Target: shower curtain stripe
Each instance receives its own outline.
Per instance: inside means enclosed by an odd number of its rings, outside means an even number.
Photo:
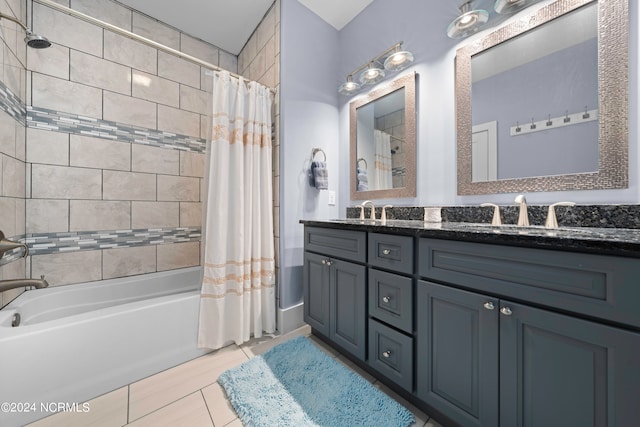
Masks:
[[[262,334],[275,332],[275,255],[273,224],[271,118],[271,94],[269,89],[255,82],[246,83],[244,79],[232,79],[229,73],[223,71],[213,73],[213,108],[207,178],[208,187],[204,213],[204,273],[200,303],[199,347],[217,349],[233,342],[240,344]]]

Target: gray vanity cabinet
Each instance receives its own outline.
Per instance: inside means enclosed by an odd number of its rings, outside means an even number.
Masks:
[[[510,248],[507,255],[502,247],[493,248],[489,245],[421,239],[420,246],[421,274],[449,278],[447,285],[421,280],[417,286],[417,394],[420,399],[461,425],[514,427],[523,426],[637,426],[640,415],[637,398],[640,394],[640,334],[628,328],[611,326],[602,322],[511,301],[526,293],[526,287],[545,284],[545,294],[541,295],[551,307],[559,306],[548,284],[559,283],[565,286],[586,283],[575,280],[587,275],[594,287],[603,284],[611,296],[635,291],[623,288],[637,285],[633,270],[638,268],[637,262],[594,255]],[[513,281],[509,289],[498,297],[475,291],[468,287],[493,289],[502,284],[497,279],[514,278],[517,274],[527,279],[521,282]],[[497,269],[494,260],[501,265],[504,256],[517,258],[530,269],[527,277],[516,270]],[[576,301],[586,304],[584,287],[576,286],[575,292],[580,294]],[[565,305],[564,311],[580,312],[582,304]],[[627,303],[611,298],[616,305]]]
[[[366,233],[305,227],[304,281],[304,319],[313,329],[358,358],[364,361],[366,356],[366,266],[339,257],[364,261],[366,254],[365,249]],[[309,249],[320,252],[314,254]]]

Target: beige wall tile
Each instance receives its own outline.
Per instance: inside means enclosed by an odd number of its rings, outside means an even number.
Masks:
[[[163,271],[200,265],[200,246],[199,242],[187,242],[183,243],[178,243],[159,245],[157,247],[157,267],[158,271]]]
[[[114,201],[70,200],[70,231],[116,230],[119,229],[130,229],[130,201]]]
[[[69,200],[40,199],[28,199],[26,202],[26,233],[69,232]]]
[[[17,121],[3,111],[0,111],[0,152],[10,156],[15,156],[16,138],[16,127]],[[1,47],[0,51],[2,51]]]
[[[132,223],[131,228],[137,229],[138,228],[176,227],[180,226],[179,221],[180,210],[178,202],[144,202],[134,201],[132,204]]]
[[[148,273],[156,271],[156,246],[142,246],[138,247],[108,249],[103,251],[103,279],[129,276]]]
[[[179,177],[162,175],[158,175],[157,179],[158,193],[157,199],[160,201],[200,201],[199,197],[200,187],[199,189],[200,179],[198,178],[186,177]]]
[[[101,280],[102,276],[101,271],[101,251],[98,250],[94,251],[80,251],[31,256],[31,277],[39,277],[43,274],[51,287],[55,286]]]
[[[30,71],[34,71],[63,79],[69,79],[69,48],[58,44],[53,44],[49,49],[27,49],[27,59]]]
[[[184,33],[181,33],[181,51],[195,57],[213,64],[214,65],[218,65],[218,48],[208,43],[190,36]]]
[[[168,26],[163,23],[140,13],[133,11],[133,32],[142,36],[155,41],[171,48],[178,50],[180,49],[180,32],[175,29]]]
[[[259,25],[256,32],[257,40],[257,49],[261,49],[267,42],[267,41],[273,37],[275,29],[275,9],[273,6],[267,13]]]
[[[24,234],[26,231],[25,227],[26,209],[26,203],[24,199],[20,198],[15,199],[16,209],[16,234],[19,235]]]
[[[180,85],[180,104],[179,106],[181,109],[201,114],[209,114],[212,108],[211,93],[184,85]]]
[[[54,10],[41,4],[35,3],[33,6],[33,31],[38,34],[46,34],[46,37],[54,43],[75,49],[98,56],[102,56],[103,36],[103,31],[100,27],[93,25],[71,16]]]
[[[213,83],[213,71],[203,67],[201,67],[201,79],[200,88],[208,94],[209,98],[211,98],[212,89]]]
[[[125,66],[74,50],[70,51],[70,79],[72,81],[128,95],[131,95],[131,69]]]
[[[115,141],[99,138],[76,135],[71,134],[70,137],[70,165],[73,166],[103,169],[111,169],[128,171],[130,169],[131,149],[132,144],[125,142]]]
[[[4,232],[7,237],[11,237],[17,235],[16,224],[16,218],[15,199],[10,197],[0,197],[0,229]]]
[[[77,83],[59,79],[34,72],[32,75],[32,84],[33,88],[32,93],[33,106],[47,108],[58,111],[77,114],[90,117],[98,118],[102,117],[102,90],[92,87]]]
[[[31,192],[33,198],[76,199],[101,199],[102,174],[100,170],[33,164],[31,176]]]
[[[180,95],[179,84],[173,81],[139,71],[133,70],[132,93],[134,97],[175,107],[179,107],[180,99]]]
[[[143,100],[122,95],[110,92],[104,92],[104,112],[103,119],[109,120],[125,124],[135,125],[152,129],[156,129],[156,104]]]
[[[199,153],[184,151],[180,151],[180,175],[183,176],[204,177],[205,157],[205,153]]]
[[[202,224],[202,204],[198,202],[180,202],[180,227],[200,227]]]
[[[179,151],[175,150],[138,144],[132,144],[132,171],[139,172],[145,172],[172,175],[179,175]]]
[[[26,82],[25,81],[25,70],[24,66],[13,53],[6,50],[4,56],[4,62],[3,67],[4,77],[3,81],[10,91],[23,100],[25,99]]]
[[[72,5],[73,9],[111,24],[126,30],[131,31],[132,13],[131,9],[125,7],[115,2],[111,1],[81,0],[73,0]]]
[[[131,172],[127,172],[103,170],[103,200],[156,200],[156,175],[152,174]]]
[[[219,65],[221,68],[237,74],[238,72],[238,57],[232,54],[222,50],[219,50]]]
[[[141,43],[107,30],[104,31],[105,47],[104,58],[127,66],[153,74],[157,72],[158,50]]]
[[[162,105],[158,105],[158,130],[184,135],[199,137],[200,133],[200,115],[174,108]]]
[[[65,133],[42,130],[31,128],[27,128],[27,161],[33,163],[39,163],[57,165],[69,165],[69,134]]]
[[[194,87],[199,89],[200,79],[200,66],[186,60],[164,52],[158,52],[158,75],[174,81]]]
[[[83,427],[87,426],[102,427],[119,427],[127,424],[128,392],[128,387],[123,387],[116,390],[93,399],[88,402],[90,410],[86,412],[61,412],[42,419],[34,423],[28,425],[28,427],[57,427],[61,426],[70,427]]]
[[[25,198],[25,166],[24,162],[8,156],[2,156],[2,160],[3,164],[2,169],[2,195],[10,197]]]

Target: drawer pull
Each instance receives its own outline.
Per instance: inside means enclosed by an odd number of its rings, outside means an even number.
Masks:
[[[391,351],[389,350],[382,352],[382,356],[385,358],[389,358],[391,355]]]
[[[331,266],[332,265],[332,261],[331,260],[327,260],[326,264],[327,266]]]
[[[391,252],[391,250],[389,249],[385,249],[381,252],[385,255],[389,255]]]
[[[322,259],[321,262],[324,266],[325,265],[327,264],[327,260],[326,259]]]
[[[392,298],[389,296],[384,296],[382,299],[384,303],[388,303],[390,302]]]
[[[484,308],[488,309],[489,310],[494,310],[495,308],[494,303],[490,301],[483,304]]]
[[[503,315],[511,316],[510,315],[512,314],[512,310],[510,308],[505,306],[506,307],[501,308],[500,311]]]

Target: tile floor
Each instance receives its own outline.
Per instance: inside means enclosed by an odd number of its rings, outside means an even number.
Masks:
[[[31,424],[27,427],[120,427],[124,426],[141,427],[183,426],[188,427],[208,426],[213,427],[242,427],[241,423],[227,399],[224,392],[217,382],[217,378],[222,372],[247,360],[290,338],[301,335],[310,335],[310,327],[304,327],[285,335],[265,337],[251,341],[241,346],[234,345],[221,349],[118,389],[89,401],[90,411],[85,413],[62,413],[53,415]],[[322,342],[311,336],[314,343],[339,361],[360,374],[386,393],[404,405],[414,413],[416,420],[415,426],[426,427],[442,427],[427,415],[397,395]]]

